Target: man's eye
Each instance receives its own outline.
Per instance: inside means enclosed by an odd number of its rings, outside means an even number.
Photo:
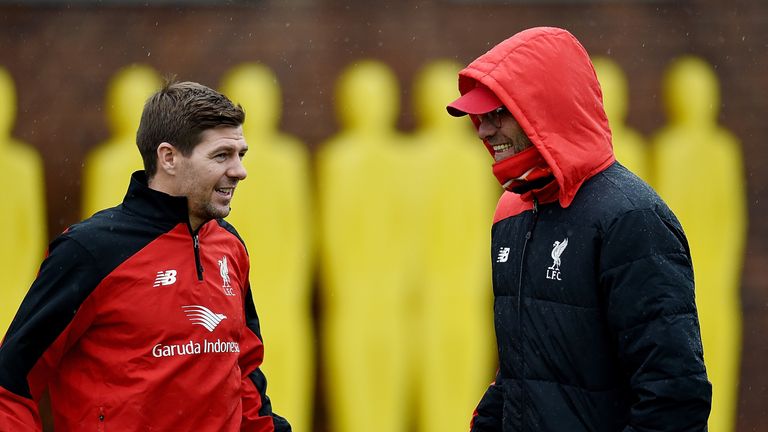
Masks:
[[[218,161],[222,161],[226,160],[227,156],[227,154],[225,153],[219,153],[221,154],[217,154],[213,157]]]

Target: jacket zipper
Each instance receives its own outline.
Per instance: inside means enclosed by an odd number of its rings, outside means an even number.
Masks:
[[[526,365],[524,353],[524,334],[522,324],[522,309],[523,287],[523,276],[527,247],[529,242],[532,238],[538,216],[538,200],[534,195],[533,199],[532,222],[525,236],[525,240],[522,248],[521,255],[518,284],[518,301],[517,307],[518,329],[520,333],[520,348],[521,370],[521,383],[520,387],[521,395],[520,408],[521,428],[523,428],[525,423],[525,405],[527,393],[525,391],[525,373]]]
[[[191,227],[190,229],[193,239],[193,244],[194,252],[198,281],[203,281],[203,268],[201,263],[199,247],[199,237],[197,232],[192,232]]]
[[[105,430],[104,424],[105,420],[105,416],[104,409],[103,407],[99,407],[98,424],[98,431],[101,432]]]

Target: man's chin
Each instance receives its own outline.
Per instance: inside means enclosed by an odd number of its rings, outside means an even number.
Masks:
[[[208,207],[204,213],[205,219],[208,220],[218,219],[222,219],[226,217],[230,214],[231,210],[229,206],[225,207],[221,207],[217,206],[218,207]]]
[[[228,207],[226,210],[222,210],[217,212],[216,213],[215,219],[221,219],[226,218],[231,212],[231,208]]]

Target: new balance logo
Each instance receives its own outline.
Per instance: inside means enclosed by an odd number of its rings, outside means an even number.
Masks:
[[[499,251],[497,257],[496,262],[499,263],[507,262],[509,257],[510,249],[511,248],[505,247],[501,247]]]
[[[175,283],[177,279],[176,280],[177,270],[168,270],[166,271],[161,271],[157,272],[156,278],[154,282],[153,287],[164,286],[171,285]]]
[[[195,305],[187,305],[182,307],[189,320],[195,325],[199,325],[205,327],[209,332],[213,332],[216,327],[225,319],[228,318],[223,314],[215,313],[203,306]]]

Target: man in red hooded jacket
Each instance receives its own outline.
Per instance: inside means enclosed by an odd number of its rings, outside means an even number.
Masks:
[[[525,30],[498,44],[459,73],[459,89],[462,96],[447,107],[453,116],[469,115],[495,162],[492,170],[505,190],[496,209],[492,231],[492,256],[495,323],[499,360],[498,374],[477,406],[471,425],[471,431],[602,432],[705,431],[711,403],[711,384],[707,381],[695,302],[693,273],[687,240],[676,217],[649,186],[615,160],[600,88],[587,52],[571,33],[561,29],[544,27]]]

